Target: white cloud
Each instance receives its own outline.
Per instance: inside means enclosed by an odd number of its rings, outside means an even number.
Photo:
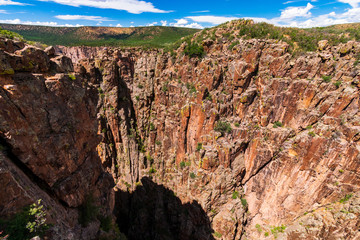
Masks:
[[[176,21],[178,22],[175,24],[181,25],[188,24],[188,20],[184,19],[180,19]]]
[[[15,2],[11,0],[0,0],[0,5],[18,5],[20,6],[25,5],[29,5],[24,3],[19,2]]]
[[[188,24],[183,27],[189,28],[202,29],[204,28],[204,27],[198,23],[190,23],[192,24]]]
[[[145,26],[154,26],[158,24],[158,22],[152,22],[154,23],[150,23]]]
[[[120,24],[117,24],[116,27],[124,27]]]
[[[239,18],[233,17],[226,17],[216,16],[212,16],[208,15],[210,16],[192,16],[184,17],[190,19],[196,22],[207,23],[215,24],[215,25],[219,24],[233,20],[238,19]]]
[[[84,26],[78,24],[74,25],[70,24],[60,25],[56,22],[42,22],[38,21],[34,22],[30,21],[23,21],[19,19],[13,19],[1,20],[0,18],[0,23],[15,24],[32,25],[48,26],[59,27],[79,27]]]
[[[360,0],[338,0],[339,2],[346,3],[350,4],[353,8],[357,8],[359,6]]]
[[[167,13],[172,11],[169,11],[161,10],[155,7],[154,6],[151,2],[147,2],[139,0],[39,0],[37,1],[55,2],[60,4],[72,6],[76,7],[85,6],[98,8],[107,9],[124,10],[129,12],[132,13],[137,14],[145,12],[162,13]]]
[[[77,15],[58,15],[54,17],[63,20],[80,20],[97,21],[114,21],[107,18],[98,16]]]
[[[284,4],[288,4],[298,2],[302,2],[305,0],[291,0],[283,3]],[[310,2],[316,2],[319,0],[310,0]]]
[[[207,13],[211,11],[207,10],[202,10],[200,11],[194,11],[190,13]]]
[[[167,26],[167,21],[162,21],[164,20],[160,21],[162,26]]]
[[[278,25],[296,27],[308,28],[315,27],[320,27],[332,25],[339,24],[351,23],[360,22],[360,7],[358,8],[353,8],[349,9],[342,13],[338,13],[332,12],[314,17],[312,17],[306,20],[290,20],[286,22],[276,22],[275,20],[275,25]]]
[[[5,10],[0,10],[0,13],[3,14],[10,14]]]
[[[178,19],[177,22],[168,24],[171,26],[178,27],[192,28],[203,29],[204,27],[198,23],[194,22],[194,23],[189,24],[188,20],[184,19]]]
[[[311,14],[310,10],[314,7],[312,4],[308,3],[306,7],[289,7],[282,11],[281,14],[280,19],[292,19],[298,17],[310,17],[311,15]]]

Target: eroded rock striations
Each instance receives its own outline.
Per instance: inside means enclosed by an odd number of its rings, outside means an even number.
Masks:
[[[71,74],[63,72],[73,71],[73,65],[69,58],[62,56],[55,56],[51,48],[46,51],[21,43],[13,43],[14,47],[3,46],[0,52],[2,58],[0,84],[0,142],[1,146],[0,159],[0,179],[2,191],[0,197],[0,214],[3,218],[21,210],[25,206],[33,203],[40,199],[48,210],[48,222],[54,224],[52,239],[90,239],[96,236],[98,226],[91,226],[83,229],[78,223],[78,209],[90,193],[104,208],[100,211],[104,214],[111,214],[110,196],[113,180],[109,174],[102,169],[101,162],[96,151],[96,147],[100,140],[97,134],[97,89]],[[2,43],[7,42],[2,39]]]
[[[33,62],[32,70],[18,69],[16,64],[4,67],[4,74],[1,78],[1,138],[11,150],[11,154],[3,155],[2,182],[6,181],[6,188],[30,202],[36,198],[49,199],[48,206],[56,206],[57,213],[67,210],[58,221],[75,227],[75,208],[79,206],[90,191],[116,216],[119,227],[130,239],[274,239],[359,239],[359,206],[360,129],[359,98],[360,75],[356,57],[360,50],[360,42],[350,42],[333,47],[324,42],[319,43],[319,51],[294,57],[288,50],[288,44],[272,40],[251,40],[233,39],[237,44],[223,38],[224,27],[213,30],[216,39],[204,39],[203,44],[206,54],[204,58],[190,58],[183,54],[186,42],[171,55],[160,50],[121,49],[107,48],[83,53],[78,49],[76,55],[68,54],[76,62],[73,75],[55,73],[64,68],[59,61],[44,55],[45,62]],[[1,198],[1,214],[14,211],[20,204],[6,205],[14,200]],[[2,51],[3,59],[26,58],[22,53],[28,46],[15,52]],[[110,199],[111,181],[105,173],[111,173],[116,185]],[[28,174],[23,183],[15,180],[21,175]],[[82,54],[93,57],[77,61]],[[24,189],[28,181],[30,190]],[[63,53],[74,52],[63,49]]]

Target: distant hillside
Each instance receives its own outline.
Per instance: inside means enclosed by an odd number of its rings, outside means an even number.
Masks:
[[[196,29],[169,27],[163,27],[159,26],[149,27],[122,28],[110,27],[54,27],[40,26],[22,25],[0,24],[1,28],[15,32],[23,36],[26,40],[40,42],[49,45],[54,45],[77,46],[81,45],[90,46],[131,46],[154,47],[163,47],[178,40],[183,37],[201,31]]]

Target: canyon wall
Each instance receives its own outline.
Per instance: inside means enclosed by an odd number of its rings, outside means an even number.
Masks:
[[[63,67],[50,58],[49,68],[33,64],[35,70],[29,71],[5,68],[1,81],[1,117],[0,136],[11,151],[3,156],[2,163],[7,164],[3,175],[11,191],[30,196],[28,202],[39,196],[42,183],[47,187],[40,193],[51,200],[48,205],[58,206],[59,210],[77,208],[84,200],[87,192],[93,192],[100,203],[106,205],[106,215],[112,211],[121,231],[131,239],[359,239],[360,213],[359,176],[360,159],[359,150],[360,129],[359,100],[360,74],[356,58],[360,50],[360,43],[354,42],[332,46],[323,41],[318,51],[294,56],[286,43],[274,40],[227,40],[222,33],[237,30],[218,28],[214,30],[215,39],[204,39],[203,44],[206,54],[203,58],[192,58],[183,54],[186,42],[171,54],[158,50],[104,48],[100,49],[62,48],[62,52],[74,60],[74,69],[67,69],[71,74],[59,73]],[[30,190],[24,190],[24,183],[17,183],[15,175],[30,172],[25,180],[32,184]],[[61,222],[74,224],[75,212],[68,211],[69,219],[57,219]],[[22,56],[20,52],[11,53],[3,51],[4,58]],[[13,201],[2,198],[2,209],[11,209],[4,204]],[[110,193],[112,179],[116,184]],[[78,56],[93,56],[81,60]]]
[[[95,237],[100,222],[92,223],[96,226],[81,227],[78,221],[78,209],[90,194],[96,199],[97,203],[102,205],[101,214],[112,215],[110,201],[111,189],[114,184],[110,174],[103,170],[100,159],[96,151],[96,147],[101,139],[97,134],[97,107],[98,97],[96,88],[66,72],[73,71],[73,66],[71,60],[63,56],[55,56],[52,47],[46,52],[23,43],[1,39],[2,46],[0,52],[1,57],[0,96],[0,180],[2,190],[0,196],[0,212],[1,218],[8,217],[40,199],[47,210],[48,223],[53,225],[51,239],[89,239]]]

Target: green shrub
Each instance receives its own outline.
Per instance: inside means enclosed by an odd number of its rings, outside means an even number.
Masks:
[[[191,93],[196,93],[197,91],[195,85],[192,83],[186,83],[186,86],[190,93],[193,94]]]
[[[244,208],[247,208],[248,204],[246,199],[245,198],[241,198],[241,202]]]
[[[285,225],[283,225],[279,226],[275,227],[275,226],[271,228],[271,232],[274,236],[274,238],[277,238],[278,237],[278,233],[283,233],[285,231],[286,227]]]
[[[99,207],[95,205],[94,199],[92,193],[85,198],[85,200],[82,205],[78,208],[79,212],[79,218],[78,220],[81,225],[85,227],[86,226],[91,222],[95,220],[97,215],[98,215]]]
[[[221,238],[222,236],[222,234],[218,232],[215,232],[213,235],[217,238]]]
[[[260,225],[258,224],[256,224],[255,227],[260,234],[262,231],[262,229]]]
[[[273,128],[282,127],[283,127],[283,124],[281,122],[277,121],[275,123],[274,121]]]
[[[140,89],[143,89],[144,86],[140,84],[139,84],[136,86]]]
[[[155,143],[157,145],[161,145],[161,142],[158,140],[156,140]]]
[[[105,216],[107,217],[102,216],[98,216],[98,218],[100,222],[100,227],[103,231],[108,232],[112,229],[112,220],[110,216]]]
[[[195,173],[193,172],[190,173],[190,178],[195,179],[196,177]]]
[[[327,76],[323,75],[322,77],[323,81],[329,83],[331,80],[331,76]]]
[[[180,164],[180,168],[184,168],[186,165],[187,164],[183,161],[181,161]]]
[[[72,74],[68,74],[68,76],[71,80],[75,81],[76,80],[76,76]]]
[[[308,133],[311,137],[315,137],[317,135],[312,131]]]
[[[335,87],[338,88],[341,86],[342,82],[340,81],[336,81],[334,84]]]
[[[200,151],[202,149],[203,145],[202,143],[197,143],[197,146],[196,151]]]
[[[234,191],[232,195],[232,199],[237,199],[239,196],[239,192],[235,191]]]
[[[239,44],[239,41],[236,41],[232,43],[228,48],[230,50],[232,50],[235,46]]]
[[[188,42],[184,50],[184,54],[190,57],[191,58],[197,57],[200,58],[204,56],[205,54],[203,46],[200,45],[196,43],[193,43],[189,41]]]
[[[50,226],[46,224],[46,215],[44,207],[41,203],[41,198],[35,203],[26,207],[20,212],[16,214],[8,220],[0,220],[0,226],[3,226],[5,229],[5,234],[9,235],[9,240],[20,240],[29,239],[38,236],[42,237],[49,228]]]
[[[210,93],[208,93],[205,99],[209,101],[212,101],[212,97]]]
[[[148,154],[147,153],[146,158],[150,165],[152,165],[154,162],[153,156],[152,158],[150,154]]]
[[[151,167],[149,171],[149,174],[153,174],[157,172],[157,170],[155,168]]]
[[[353,195],[354,194],[346,194],[344,198],[340,199],[339,203],[340,201],[340,203],[344,203],[348,201]]]
[[[0,36],[6,38],[13,39],[17,39],[23,41],[24,41],[23,36],[22,36],[17,33],[6,30],[5,30],[0,27]]]
[[[233,124],[236,126],[234,127],[239,127],[241,125],[238,123]]]
[[[165,92],[169,91],[168,90],[168,85],[163,85],[162,87],[162,91]]]
[[[215,126],[214,130],[221,133],[223,136],[226,133],[231,133],[232,131],[231,124],[225,121],[218,121]]]
[[[151,121],[150,126],[150,130],[153,131],[155,130],[155,126]]]

